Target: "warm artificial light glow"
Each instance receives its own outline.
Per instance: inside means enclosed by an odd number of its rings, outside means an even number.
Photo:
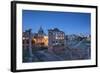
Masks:
[[[48,46],[48,36],[43,36],[45,37],[41,37],[33,38],[33,41],[36,43],[33,43],[33,45],[36,44],[34,45],[39,44],[43,43],[42,46]]]

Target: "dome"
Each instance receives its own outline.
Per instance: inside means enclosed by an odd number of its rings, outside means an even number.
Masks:
[[[40,35],[45,35],[45,34],[42,27],[40,26],[38,33]]]

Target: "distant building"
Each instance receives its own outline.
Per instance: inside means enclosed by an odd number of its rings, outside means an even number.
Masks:
[[[49,51],[60,52],[63,50],[64,50],[65,46],[66,46],[65,33],[64,32],[59,30],[58,28],[53,28],[55,29],[49,29],[48,32],[48,42],[49,40],[48,45],[48,49]]]
[[[87,35],[87,40],[90,41],[91,41],[91,35],[89,35],[91,34]]]
[[[47,37],[43,30],[41,26],[39,30],[37,33],[33,33],[31,32],[31,33],[29,33],[29,30],[26,30],[25,32],[23,32],[23,37],[22,37],[22,40],[23,40],[23,48],[29,48],[30,47],[30,44],[31,44],[31,48],[37,47],[37,48],[40,48],[40,47],[48,47],[48,36]],[[31,36],[31,37],[30,37]],[[30,43],[31,42],[31,43]]]
[[[48,35],[47,37],[43,30],[41,26],[38,32],[39,33],[35,33],[32,39],[33,45],[35,45],[35,47],[47,47],[48,45]]]
[[[74,34],[70,34],[72,35],[67,35],[68,40],[74,40],[78,38],[78,36]]]

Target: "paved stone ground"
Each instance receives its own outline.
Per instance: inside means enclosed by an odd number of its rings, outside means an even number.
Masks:
[[[65,49],[65,51],[64,52],[60,54],[52,53],[51,53],[47,50],[43,50],[35,51],[34,50],[33,55],[31,58],[28,54],[26,57],[27,52],[27,50],[25,55],[24,53],[23,62],[41,62],[52,61],[56,61],[71,60],[77,60],[90,59],[91,55],[90,54],[90,43],[86,43],[88,42],[85,40],[79,41],[75,40],[77,41],[73,40],[71,41],[68,43],[66,43],[70,45]]]

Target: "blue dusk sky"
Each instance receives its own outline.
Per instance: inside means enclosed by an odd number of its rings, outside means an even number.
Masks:
[[[84,13],[68,12],[63,12],[47,11],[43,11],[27,10],[23,10],[22,15],[22,21],[23,31],[24,31],[31,28],[33,33],[37,33],[41,25],[43,29],[46,34],[48,33],[48,29],[57,28],[62,31],[64,31],[66,35],[69,34],[81,34],[79,33],[85,34],[89,34],[91,33],[90,29],[91,31],[90,26],[91,28],[91,14],[89,13]]]

